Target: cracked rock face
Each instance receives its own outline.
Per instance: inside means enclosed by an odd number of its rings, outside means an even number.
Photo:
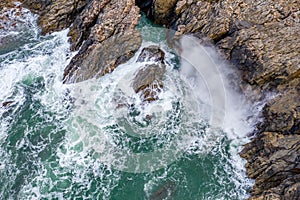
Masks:
[[[22,0],[23,4],[39,15],[38,22],[43,34],[49,33],[70,27],[69,37],[70,35],[71,51],[79,50],[76,56],[72,60],[65,70],[63,79],[64,83],[73,83],[83,81],[92,78],[98,78],[113,71],[117,66],[129,60],[140,47],[142,40],[141,36],[135,28],[140,18],[139,9],[135,4],[135,0],[105,0],[101,1],[95,0],[30,0]]]

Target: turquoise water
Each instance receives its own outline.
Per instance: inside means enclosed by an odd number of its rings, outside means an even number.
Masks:
[[[140,66],[135,61],[136,57],[120,67],[112,73],[98,80],[93,79],[80,84],[62,85],[63,70],[74,53],[69,51],[69,45],[67,41],[67,30],[46,36],[40,36],[32,16],[27,19],[32,22],[14,31],[27,31],[28,34],[17,34],[15,39],[19,42],[0,52],[0,102],[12,101],[9,106],[1,106],[0,111],[1,128],[0,133],[0,199],[110,199],[114,200],[149,199],[199,200],[204,199],[246,199],[253,182],[246,178],[243,166],[244,162],[236,155],[245,141],[245,133],[238,133],[236,138],[221,129],[212,129],[205,117],[191,106],[197,103],[187,83],[180,76],[178,59],[164,43],[165,32],[163,28],[154,26],[143,17],[139,27],[144,37],[143,47],[153,44],[160,45],[166,52],[167,71],[165,79],[165,87],[158,101],[149,105],[141,103],[138,95],[133,94],[128,88],[130,78]],[[132,106],[128,108],[115,108],[121,102],[127,102]],[[147,113],[154,117],[150,121],[144,120]]]

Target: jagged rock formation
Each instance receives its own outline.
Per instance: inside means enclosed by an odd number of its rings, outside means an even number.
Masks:
[[[75,19],[85,7],[90,0],[32,0],[21,0],[22,3],[31,10],[39,15],[38,21],[38,25],[42,28],[42,34],[50,33],[56,31],[68,28],[72,24]]]
[[[178,0],[175,7],[166,7],[169,13],[164,14],[173,20],[165,25],[174,29],[176,37],[190,32],[199,37],[209,37],[230,61],[241,70],[243,81],[240,86],[246,90],[249,86],[257,93],[257,101],[265,96],[268,92],[272,91],[276,97],[268,102],[263,109],[264,122],[258,126],[253,141],[246,145],[240,155],[248,160],[246,167],[249,177],[256,180],[250,199],[300,199],[300,186],[299,182],[300,170],[300,139],[299,135],[300,131],[300,41],[299,33],[300,29],[300,0],[277,1],[271,0],[262,1],[240,0],[236,1],[230,0],[202,0]],[[155,12],[157,1],[151,1],[151,6],[143,7],[149,15]]]
[[[79,50],[78,54],[74,57],[64,71],[64,83],[73,83],[83,81],[92,78],[98,78],[103,75],[113,71],[119,65],[129,60],[140,47],[142,40],[140,34],[135,28],[138,23],[140,15],[139,9],[135,4],[135,0],[105,0],[101,1],[93,0],[33,0],[23,0],[23,4],[39,15],[38,23],[42,29],[43,34],[49,33],[70,27],[69,33],[71,45],[71,50]]]
[[[166,70],[166,67],[164,62],[165,54],[159,47],[155,46],[149,46],[151,47],[144,48],[139,56],[137,61],[140,62],[148,62],[150,61],[154,63],[152,64],[147,64],[140,69],[135,76],[133,80],[133,88],[136,93],[140,93],[143,101],[151,102],[156,100],[158,99],[158,95],[161,90],[163,87],[163,77]]]

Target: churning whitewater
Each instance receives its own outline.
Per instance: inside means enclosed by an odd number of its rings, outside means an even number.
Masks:
[[[36,24],[36,16],[28,13],[24,23],[13,30],[7,30],[0,33],[1,42],[0,59],[0,101],[2,105],[0,112],[1,127],[0,132],[0,195],[1,199],[141,199],[188,199],[246,199],[253,182],[245,177],[244,162],[238,155],[241,146],[247,142],[246,134],[251,130],[251,123],[246,120],[248,116],[252,116],[246,102],[234,89],[228,77],[238,77],[223,60],[219,58],[213,48],[196,45],[195,38],[187,37],[182,40],[181,59],[166,45],[164,29],[150,24],[146,19],[142,18],[139,27],[144,39],[141,49],[130,61],[118,67],[115,71],[100,78],[69,85],[62,84],[63,70],[75,54],[69,50],[67,30],[41,37]],[[141,66],[146,64],[135,62],[142,48],[155,44],[159,46],[166,54],[166,71],[163,90],[159,95],[159,100],[149,103],[144,103],[131,87],[133,77]],[[5,38],[10,38],[14,42],[4,43]],[[147,120],[144,116],[151,116],[151,120]],[[129,107],[118,106],[126,103]]]

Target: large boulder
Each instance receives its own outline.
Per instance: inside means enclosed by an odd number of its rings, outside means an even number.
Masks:
[[[154,101],[158,99],[158,95],[161,91],[163,87],[163,77],[166,70],[166,67],[164,61],[164,57],[165,55],[163,51],[158,47],[154,46],[149,46],[151,47],[144,48],[138,58],[138,62],[154,62],[151,64],[147,64],[141,67],[134,77],[132,85],[135,92],[140,94],[141,97],[144,102],[150,102]]]
[[[116,67],[125,62],[129,60],[135,53],[139,48],[141,44],[141,38],[140,33],[136,30],[131,30],[133,31],[118,34],[111,37],[101,43],[94,45],[87,49],[83,51],[82,50],[72,59],[70,63],[67,67],[64,72],[64,83],[72,83],[79,82],[93,78],[98,78],[104,75],[113,71]]]

